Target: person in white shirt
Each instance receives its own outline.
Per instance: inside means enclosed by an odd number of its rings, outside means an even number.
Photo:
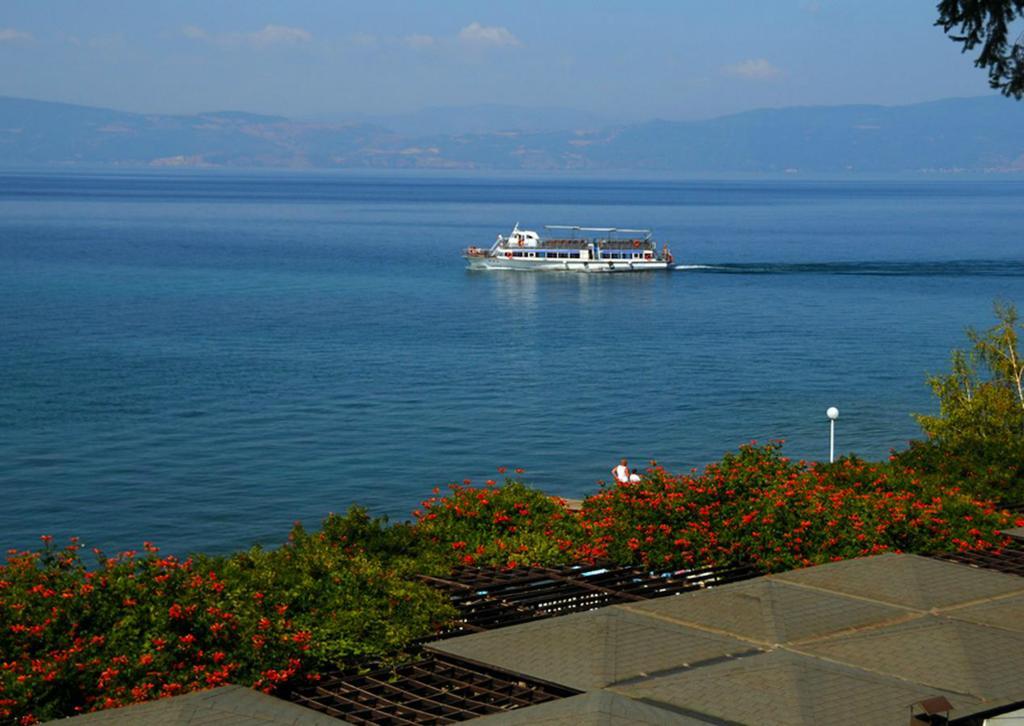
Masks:
[[[623,458],[618,465],[611,470],[611,472],[618,483],[628,483],[630,474],[627,459]]]
[[[641,477],[637,469],[633,469],[629,477],[628,481],[631,483],[637,483],[641,481]]]

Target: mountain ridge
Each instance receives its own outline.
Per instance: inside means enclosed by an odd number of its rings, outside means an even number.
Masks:
[[[430,122],[417,127],[415,114],[405,115],[401,131],[381,125],[386,117],[361,116],[346,120],[295,120],[283,116],[227,110],[187,114],[150,114],[0,95],[0,167],[24,167],[371,169],[388,168],[487,170],[623,170],[681,173],[819,173],[832,174],[893,173],[1024,172],[1024,106],[997,96],[944,99],[900,106],[871,105],[807,106],[757,109],[704,120],[682,121],[659,119],[613,125],[546,128],[534,109],[483,103],[481,119],[459,118],[445,132],[444,113],[472,113],[472,107],[457,109],[434,108],[423,111]],[[505,116],[530,120],[523,128],[500,128]],[[552,126],[563,126],[574,117],[571,109],[560,109]]]

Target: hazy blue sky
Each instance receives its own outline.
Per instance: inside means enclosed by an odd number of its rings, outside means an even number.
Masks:
[[[0,94],[155,112],[235,109],[297,116],[398,112],[428,106],[499,102],[535,106],[565,106],[630,118],[700,118],[759,107],[817,104],[873,103],[892,104],[989,93],[985,75],[933,24],[936,14],[933,0],[561,0],[522,0],[518,2],[359,0],[88,0],[4,0],[0,6]]]

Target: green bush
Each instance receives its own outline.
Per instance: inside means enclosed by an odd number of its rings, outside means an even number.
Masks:
[[[477,564],[510,567],[533,564],[554,565],[573,561],[582,532],[577,517],[566,508],[565,502],[512,479],[507,479],[502,487],[491,481],[481,488],[451,483],[449,494],[442,497],[436,488],[435,496],[423,502],[423,509],[414,513],[417,518],[419,531],[436,552],[444,556],[447,564]]]
[[[769,572],[884,552],[929,552],[967,548],[994,549],[1008,541],[998,530],[1015,524],[1009,515],[953,486],[939,490],[922,482],[911,470],[849,458],[827,465],[794,462],[783,456],[778,442],[761,446],[747,445],[697,474],[673,475],[659,467],[651,468],[641,482],[607,488],[584,501],[581,524],[588,535],[577,551],[623,564],[640,564],[659,570],[750,564]]]
[[[410,577],[417,565],[403,550],[412,535],[408,527],[389,527],[381,520],[371,520],[359,509],[344,517],[329,516],[321,532],[309,533],[296,526],[287,545],[275,550],[254,549],[228,557],[198,557],[180,561],[147,544],[145,553],[126,552],[114,557],[101,556],[91,569],[81,558],[78,543],[56,550],[47,539],[41,551],[14,554],[0,572],[0,720],[29,723],[232,682],[268,690],[316,679],[318,670],[365,656],[391,654],[413,639],[428,635],[455,615],[443,595]]]
[[[899,463],[911,468],[938,485],[958,482],[976,496],[1009,503],[1024,503],[1024,362],[1018,349],[1019,316],[1014,305],[996,302],[994,308],[998,323],[984,333],[968,328],[969,350],[953,350],[950,373],[929,377],[928,382],[938,400],[939,414],[935,416],[917,414],[916,418],[927,436],[925,442],[912,442],[908,450],[894,454]]]
[[[744,564],[769,572],[882,552],[995,549],[1007,544],[999,529],[1024,523],[975,496],[982,475],[998,482],[1001,471],[975,472],[971,460],[949,465],[948,451],[933,440],[912,454],[947,462],[942,476],[925,475],[908,463],[910,454],[877,464],[850,457],[829,465],[793,461],[782,455],[780,443],[744,446],[698,473],[674,475],[654,465],[638,483],[609,485],[585,500],[581,513],[568,510],[564,502],[512,479],[479,487],[455,484],[424,502],[413,524],[370,518],[362,508],[325,518],[319,530],[309,532],[296,524],[286,544],[270,551],[258,547],[226,557],[197,556],[181,561],[147,544],[143,553],[126,552],[85,565],[77,542],[59,550],[46,538],[40,551],[15,553],[0,570],[0,721],[27,723],[233,682],[269,691],[315,681],[321,669],[349,666],[366,658],[399,657],[410,642],[431,634],[457,615],[443,594],[421,583],[416,574],[444,574],[456,565],[543,566],[599,560],[663,571]]]

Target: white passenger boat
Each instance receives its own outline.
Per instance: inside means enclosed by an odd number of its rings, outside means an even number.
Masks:
[[[545,227],[549,234],[543,237],[533,231],[521,230],[517,223],[508,237],[499,234],[491,248],[468,247],[463,255],[471,269],[539,270],[590,272],[594,273],[633,272],[669,269],[674,261],[667,245],[663,245],[660,253],[651,238],[651,230],[588,227],[553,225]]]

